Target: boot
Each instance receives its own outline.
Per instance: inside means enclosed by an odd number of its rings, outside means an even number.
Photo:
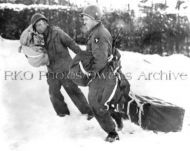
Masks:
[[[68,108],[67,107],[64,109],[64,113],[57,112],[57,115],[61,117],[63,117],[67,115],[70,115],[70,112]]]
[[[108,135],[105,140],[105,141],[110,142],[110,143],[115,141],[118,140],[119,140],[119,134],[118,136],[117,132],[113,131],[115,132],[112,132],[108,133]]]
[[[84,113],[87,115],[87,120],[91,120],[94,116],[94,115],[91,109],[89,108],[87,112],[88,113]]]
[[[68,109],[65,113],[58,113],[56,114],[60,117],[63,117],[67,115],[70,115],[70,113]]]
[[[92,119],[94,116],[93,114],[87,114],[87,119],[88,121]]]

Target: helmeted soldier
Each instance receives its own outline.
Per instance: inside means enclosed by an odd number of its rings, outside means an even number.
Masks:
[[[88,83],[89,89],[88,100],[93,112],[95,117],[104,131],[108,134],[105,141],[112,142],[119,139],[118,133],[116,131],[116,126],[114,120],[116,121],[118,127],[122,129],[122,122],[120,114],[114,114],[114,112],[110,112],[109,107],[109,103],[112,99],[117,89],[118,85],[118,79],[114,72],[113,68],[108,64],[109,60],[113,53],[112,44],[112,37],[110,33],[104,26],[101,21],[102,17],[102,13],[100,9],[96,5],[87,6],[83,11],[81,15],[83,18],[85,28],[88,35],[87,45],[86,52],[82,52],[74,58],[73,66],[79,62],[83,62],[82,67],[85,71],[89,78]]]
[[[92,118],[92,112],[89,106],[85,97],[81,91],[78,87],[72,80],[68,78],[69,68],[72,59],[69,53],[68,48],[70,48],[74,53],[78,53],[82,50],[80,48],[64,31],[57,27],[49,25],[48,20],[44,15],[37,13],[33,15],[31,19],[31,23],[35,31],[36,31],[44,36],[45,46],[50,61],[48,67],[47,80],[49,87],[49,89],[50,99],[56,112],[58,116],[63,116],[68,115],[71,113],[68,109],[67,105],[64,100],[64,98],[60,91],[62,85],[76,106],[82,114],[88,114],[90,118],[91,116]]]

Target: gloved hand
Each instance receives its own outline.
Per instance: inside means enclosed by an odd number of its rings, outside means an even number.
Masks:
[[[91,65],[92,65],[93,61],[93,56],[91,52],[83,51],[82,51],[76,55],[72,61],[70,68],[71,67],[72,67],[79,64],[79,62],[81,62],[84,68],[84,69],[88,71],[89,70]]]

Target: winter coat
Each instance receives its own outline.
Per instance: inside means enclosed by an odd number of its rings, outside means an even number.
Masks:
[[[57,27],[53,26],[51,27],[49,26],[47,30],[48,30],[46,35],[44,35],[45,39],[45,48],[47,49],[48,57],[49,55],[50,64],[48,67],[48,71],[51,72],[67,72],[69,71],[69,67],[72,61],[72,59],[69,53],[69,49],[71,49],[74,53],[78,54],[77,53],[81,52],[81,51],[80,47],[76,44],[72,38],[67,35],[64,31]]]
[[[108,58],[112,53],[112,37],[110,33],[104,26],[102,23],[98,23],[94,28],[93,27],[89,33],[88,39],[87,42],[87,47],[86,51],[89,52],[91,52],[93,57],[93,63],[89,68],[88,70],[91,72],[96,72],[96,73],[101,71],[107,64]]]
[[[98,23],[90,32],[89,30],[89,35],[87,41],[87,47],[86,51],[81,52],[75,56],[75,57],[72,62],[70,67],[70,71],[71,73],[80,74],[82,78],[78,79],[73,79],[73,81],[77,84],[81,86],[87,86],[92,77],[94,79],[96,75],[97,74],[98,74],[104,70],[104,72],[105,72],[109,71],[104,69],[107,65],[108,58],[112,53],[112,39],[111,35],[107,29],[102,25],[104,24]],[[91,73],[91,76],[88,76],[88,73]],[[110,73],[104,73],[108,75]]]

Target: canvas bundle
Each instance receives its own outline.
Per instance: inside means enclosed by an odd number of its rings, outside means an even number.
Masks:
[[[141,96],[130,92],[129,95],[131,99],[126,105],[127,105],[125,112],[127,116],[127,118],[144,129],[156,131],[169,132],[176,132],[181,130],[183,125],[183,121],[185,110],[182,108],[172,104],[164,101],[160,99],[146,96]]]

